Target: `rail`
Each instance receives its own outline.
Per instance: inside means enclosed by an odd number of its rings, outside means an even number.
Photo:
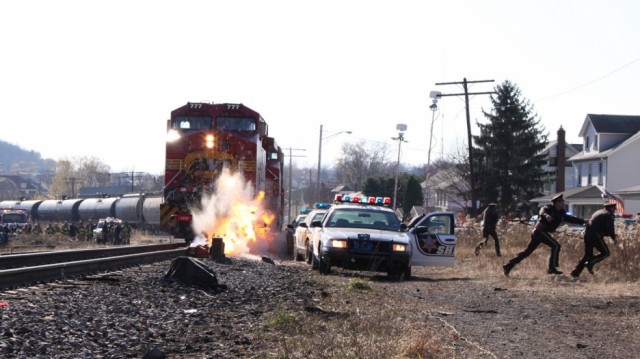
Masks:
[[[183,248],[150,251],[141,253],[122,255],[118,255],[102,258],[79,260],[58,263],[0,270],[0,289],[4,289],[52,281],[53,280],[63,280],[96,273],[120,269],[137,265],[172,259],[185,254],[186,250],[183,246]]]

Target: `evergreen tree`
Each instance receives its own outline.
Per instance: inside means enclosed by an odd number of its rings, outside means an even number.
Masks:
[[[403,196],[402,204],[403,216],[403,220],[407,220],[411,215],[411,209],[415,206],[422,206],[423,202],[423,197],[422,188],[418,180],[414,175],[410,175],[406,182],[405,190]]]
[[[394,178],[387,176],[379,176],[375,177],[369,177],[365,180],[362,193],[367,196],[374,197],[392,197],[393,195]]]
[[[497,202],[502,214],[513,217],[524,215],[521,211],[526,208],[529,199],[541,194],[544,185],[548,178],[546,173],[542,169],[545,159],[541,152],[547,146],[547,134],[528,101],[521,99],[520,89],[508,80],[495,88],[496,95],[491,95],[492,112],[482,111],[488,123],[478,123],[480,135],[474,137],[474,163],[477,197],[480,201],[481,208],[492,202]]]

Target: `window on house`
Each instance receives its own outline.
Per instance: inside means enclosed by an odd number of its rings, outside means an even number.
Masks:
[[[585,151],[589,151],[589,141],[590,143],[589,138],[590,140],[589,136],[585,136],[584,141],[584,145]]]
[[[593,146],[595,150],[598,150],[598,135],[596,135],[598,134],[594,135]]]
[[[601,161],[598,166],[598,185],[603,185],[603,164]]]
[[[582,164],[581,164],[576,167],[578,167],[577,176],[577,182],[576,180],[577,187],[581,187],[582,171]]]
[[[587,183],[587,185],[591,185],[592,183],[592,165],[590,164],[586,165],[588,166]]]
[[[557,157],[549,157],[548,162],[548,166],[553,167],[557,166]]]

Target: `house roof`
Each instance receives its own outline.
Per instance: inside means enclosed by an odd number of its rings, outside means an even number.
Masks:
[[[350,186],[341,184],[331,190],[331,192],[336,193],[348,192],[352,192],[353,190]]]
[[[605,158],[609,156],[617,151],[626,147],[637,141],[640,141],[640,131],[639,131],[618,145],[615,146],[607,150],[598,152],[599,151],[585,152],[581,152],[573,156],[568,160],[572,161],[576,161],[597,158]]]
[[[615,191],[615,194],[640,194],[640,185],[635,185],[637,186],[634,186],[622,189]]]
[[[540,197],[534,198],[529,201],[538,203],[542,202],[551,202],[551,198],[561,193],[565,199],[565,201],[573,199],[589,199],[602,198],[603,192],[598,186],[592,185],[593,186],[579,187],[575,188],[565,191],[558,193],[554,193]]]
[[[578,136],[583,137],[588,127],[589,123],[591,123],[597,133],[623,133],[632,134],[640,131],[640,116],[622,115],[589,114],[588,113]]]
[[[577,153],[581,151],[582,151],[582,144],[573,144],[565,143],[566,147],[572,150]],[[542,153],[546,153],[550,151],[551,149],[556,147],[558,142],[557,140],[552,140],[554,141],[549,141],[547,145],[542,151]]]

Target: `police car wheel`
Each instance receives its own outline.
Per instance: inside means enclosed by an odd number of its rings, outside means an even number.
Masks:
[[[313,258],[313,252],[312,248],[311,243],[308,243],[305,257],[306,261],[308,264],[312,264]]]
[[[322,259],[322,254],[320,251],[319,256],[318,265],[318,269],[321,274],[329,274],[331,271],[331,266],[329,262]]]

